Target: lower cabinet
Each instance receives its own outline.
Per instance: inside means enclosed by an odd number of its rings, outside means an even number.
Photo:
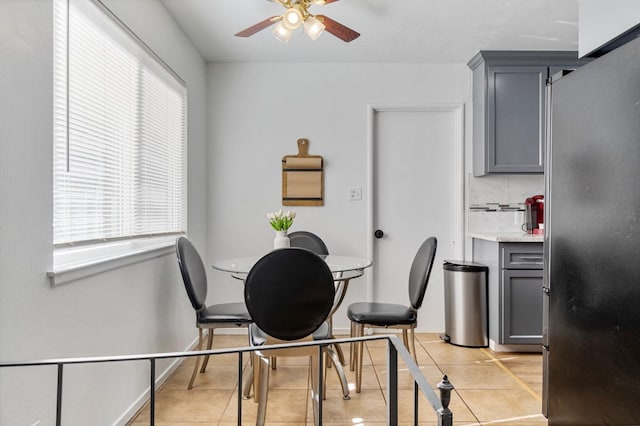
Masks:
[[[502,270],[501,283],[501,291],[502,319],[500,344],[542,344],[543,284],[542,270]]]
[[[474,260],[489,267],[488,283],[489,291],[489,338],[494,344],[509,345],[523,344],[530,345],[542,344],[543,302],[543,247],[541,242],[496,242],[478,239],[474,239],[474,248],[473,252]]]

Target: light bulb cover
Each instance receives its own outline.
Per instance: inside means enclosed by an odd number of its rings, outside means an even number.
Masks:
[[[303,16],[298,6],[296,5],[290,8],[283,14],[281,23],[282,22],[285,27],[290,30],[294,30],[298,28],[302,24],[303,20]]]
[[[317,39],[322,33],[325,29],[325,26],[322,21],[321,21],[314,16],[310,16],[305,22],[304,26],[304,30],[307,35],[313,40]]]
[[[281,20],[274,28],[273,31],[272,31],[275,37],[280,41],[284,42],[288,42],[293,34],[293,30],[290,29],[285,26]]]

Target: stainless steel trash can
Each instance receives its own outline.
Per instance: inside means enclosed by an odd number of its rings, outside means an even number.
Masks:
[[[488,266],[473,262],[445,260],[443,267],[444,273],[445,307],[445,331],[443,339],[455,345],[467,347],[488,347],[488,295],[487,282]]]

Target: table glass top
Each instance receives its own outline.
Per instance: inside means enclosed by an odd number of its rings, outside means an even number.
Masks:
[[[332,255],[321,255],[329,267],[332,272],[345,272],[365,269],[371,266],[371,261],[366,259],[348,256]],[[250,256],[248,257],[240,257],[214,261],[212,265],[214,269],[234,273],[248,273],[252,266],[263,256]]]

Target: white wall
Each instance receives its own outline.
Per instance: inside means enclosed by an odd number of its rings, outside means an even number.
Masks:
[[[192,311],[181,283],[174,256],[169,255],[52,288],[45,274],[52,264],[52,0],[3,0],[0,4],[0,247],[0,357],[1,361],[184,350],[197,335]],[[157,0],[105,0],[114,12],[187,81],[189,93],[188,153],[189,169],[189,232],[196,244],[206,253],[207,216],[206,191],[206,64]],[[65,370],[63,424],[114,424],[148,388],[148,364],[142,363],[115,367],[108,365],[69,367]],[[0,425],[53,424],[55,419],[55,367],[0,371]],[[169,364],[164,362],[157,365],[159,375]]]
[[[470,72],[464,64],[434,65],[399,64],[350,64],[236,63],[232,64],[210,64],[208,68],[209,94],[209,201],[210,205],[209,242],[211,259],[264,253],[272,248],[274,234],[267,222],[266,213],[281,208],[281,160],[284,155],[297,153],[296,139],[303,137],[310,139],[310,154],[322,155],[325,160],[325,204],[321,207],[293,207],[297,214],[292,230],[310,230],[322,236],[332,253],[366,257],[367,230],[367,167],[366,152],[367,130],[367,104],[382,105],[426,105],[448,103],[468,103],[470,95]],[[364,277],[352,282],[342,310],[333,317],[336,329],[349,330],[344,309],[352,300],[366,300],[365,281]],[[213,273],[219,285],[213,290],[221,300],[242,299],[242,289],[238,281],[221,272]],[[358,202],[346,199],[351,186],[363,187],[363,200]],[[426,301],[424,309],[435,309],[444,318],[442,301]],[[422,331],[442,331],[442,327],[432,324],[420,324]],[[386,283],[397,287],[406,293],[406,283]],[[398,206],[400,221],[402,206]]]
[[[579,35],[578,39],[579,51],[579,58],[587,55],[640,23],[640,3],[636,0],[610,0],[606,1],[598,0],[579,0]]]

